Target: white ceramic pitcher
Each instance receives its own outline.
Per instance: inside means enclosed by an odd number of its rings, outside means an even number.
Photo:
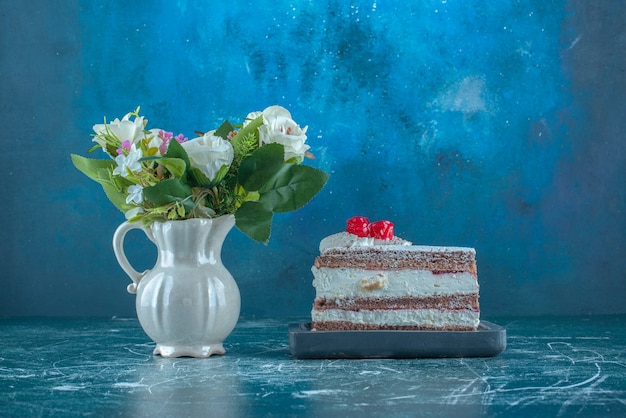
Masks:
[[[238,320],[240,311],[240,295],[238,287],[232,276],[221,262],[221,250],[225,238],[235,224],[234,215],[225,215],[212,219],[190,219],[154,223],[147,229],[138,224],[126,222],[118,227],[113,238],[113,249],[120,265],[133,282],[128,287],[129,293],[136,293],[136,307],[138,319],[145,332],[157,344],[154,353],[166,357],[208,357],[214,354],[224,354],[223,341],[233,330]],[[128,231],[141,228],[158,249],[158,257],[154,267],[141,273],[135,270],[129,262],[124,252],[124,239]]]

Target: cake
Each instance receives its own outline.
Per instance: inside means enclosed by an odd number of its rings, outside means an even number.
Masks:
[[[320,241],[320,255],[316,258],[312,271],[314,277],[313,284],[316,292],[311,315],[313,330],[412,330],[475,331],[480,323],[479,296],[474,248],[413,245],[409,242],[393,235],[394,224],[386,220],[370,223],[365,217],[354,217],[348,220],[346,231],[328,236]]]

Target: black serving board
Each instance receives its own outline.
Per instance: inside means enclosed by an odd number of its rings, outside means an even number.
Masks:
[[[344,331],[312,331],[310,323],[289,323],[289,336],[290,352],[293,357],[301,359],[353,359],[376,358],[435,358],[458,357],[493,357],[506,349],[506,332],[505,328],[486,321],[481,321],[477,331],[412,331],[408,330]]]

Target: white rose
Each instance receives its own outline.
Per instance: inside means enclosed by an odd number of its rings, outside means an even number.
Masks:
[[[291,117],[290,111],[280,106],[271,106],[263,111],[264,123],[258,130],[259,132],[260,146],[272,143],[278,143],[283,145],[285,150],[285,161],[295,159],[300,163],[303,159],[306,151],[310,148],[305,142],[307,138],[306,133],[308,127],[301,128]]]
[[[108,124],[97,124],[92,127],[97,136],[92,140],[98,143],[104,147],[104,140],[99,136],[106,134],[107,130],[116,136],[122,143],[128,140],[131,145],[139,143],[143,137],[144,125],[144,119],[142,116],[136,117],[131,121],[130,119],[131,115],[130,113],[124,116],[122,120],[116,119]]]
[[[260,116],[264,114],[263,113],[258,111],[256,111],[248,114],[245,119],[243,125],[244,127],[248,125],[248,124],[256,119]]]
[[[230,166],[234,157],[234,150],[231,143],[217,136],[213,136],[214,130],[200,137],[181,143],[188,155],[192,165],[197,168],[211,181],[215,180],[220,169],[225,166]]]

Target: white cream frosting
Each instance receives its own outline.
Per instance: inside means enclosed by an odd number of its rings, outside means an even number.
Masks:
[[[342,248],[365,247],[384,245],[395,245],[410,246],[412,243],[395,236],[392,240],[382,240],[369,237],[364,237],[362,238],[347,232],[341,232],[326,237],[320,241],[320,254],[331,248]]]
[[[326,237],[321,240],[319,247],[320,254],[334,248],[362,248],[366,247],[370,248],[375,247],[390,249],[401,249],[405,248],[408,250],[426,252],[475,252],[474,248],[465,247],[413,245],[411,242],[398,237],[397,236],[390,240],[385,240],[375,239],[371,237],[366,237],[362,238],[347,232],[341,232]]]
[[[345,321],[356,324],[369,324],[395,326],[426,326],[440,328],[450,325],[458,326],[477,327],[480,321],[479,312],[461,311],[445,311],[429,309],[419,310],[395,310],[391,311],[379,310],[366,310],[354,311],[334,309],[329,309],[320,311],[312,310],[312,319],[314,322],[337,321]]]
[[[475,276],[467,272],[435,274],[428,270],[371,270],[347,268],[312,267],[312,272],[314,276],[313,285],[316,290],[316,297],[332,299],[358,297],[377,297],[426,296],[464,294],[471,294],[478,293],[479,286]],[[379,281],[382,286],[364,286],[363,283],[374,283]]]

